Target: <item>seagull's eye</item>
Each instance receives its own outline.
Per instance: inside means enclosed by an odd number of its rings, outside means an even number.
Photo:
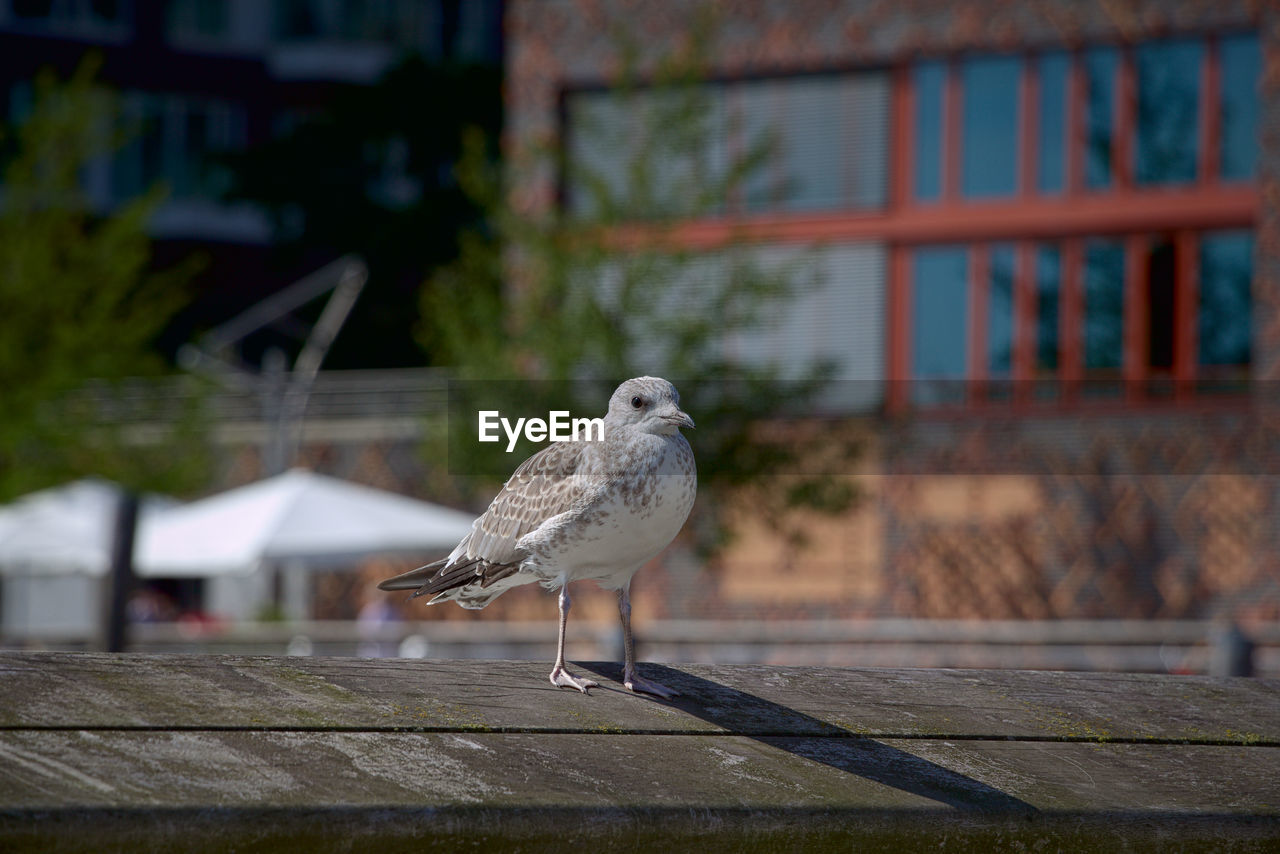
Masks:
[[[634,409],[639,409],[643,406],[644,402],[642,398],[638,396],[636,396],[631,399],[631,404]]]

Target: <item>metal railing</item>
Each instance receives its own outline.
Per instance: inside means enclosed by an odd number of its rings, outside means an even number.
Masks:
[[[1243,631],[1227,623],[1203,620],[1091,620],[1023,621],[871,619],[798,621],[656,620],[637,625],[636,633],[642,657],[652,661],[847,666],[993,668],[1092,671],[1238,674],[1249,668],[1256,675],[1280,677],[1280,622],[1251,626]],[[539,659],[554,656],[555,622],[468,620],[390,622],[372,625],[351,621],[319,621],[255,623],[164,623],[132,625],[129,650],[143,652],[203,652],[471,658]],[[579,659],[620,659],[621,636],[616,623],[570,623],[568,637],[570,655]],[[79,647],[80,641],[45,639],[41,647]],[[22,645],[12,638],[6,645]]]
[[[305,412],[307,419],[335,419],[434,415],[446,412],[448,371],[436,368],[410,368],[406,369],[327,371],[317,373]],[[252,391],[220,388],[193,381],[192,377],[173,376],[153,379],[135,379],[110,386],[95,385],[85,389],[74,398],[76,404],[107,422],[116,423],[148,422],[160,418],[174,418],[198,401],[212,420],[223,422],[258,421],[264,419],[260,395]]]

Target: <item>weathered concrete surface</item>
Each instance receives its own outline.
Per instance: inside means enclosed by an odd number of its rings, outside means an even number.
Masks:
[[[575,842],[638,850],[680,843],[715,850],[770,850],[804,844],[844,847],[1033,848],[1037,850],[1275,850],[1280,844],[1280,681],[1051,673],[804,668],[647,666],[645,672],[684,692],[673,702],[624,693],[614,665],[579,665],[604,677],[591,697],[550,687],[542,663],[0,653],[0,850],[215,848],[441,850],[472,844],[542,851]]]

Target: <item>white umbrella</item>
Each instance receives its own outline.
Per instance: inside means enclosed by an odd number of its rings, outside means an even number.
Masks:
[[[121,487],[104,479],[88,478],[30,494],[0,509],[0,574],[37,576],[83,574],[102,577],[109,568]],[[177,503],[171,499],[150,495],[141,500],[138,524],[143,525],[158,512]]]
[[[167,511],[140,528],[136,561],[139,575],[169,577],[251,573],[268,561],[313,566],[333,566],[370,555],[450,549],[471,529],[472,515],[397,494],[297,469]]]

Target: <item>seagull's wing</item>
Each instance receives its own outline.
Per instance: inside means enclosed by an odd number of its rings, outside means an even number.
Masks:
[[[447,558],[381,582],[378,586],[385,590],[416,589],[414,596],[436,594],[477,582],[486,587],[515,573],[526,554],[518,545],[520,539],[547,521],[568,511],[588,500],[594,479],[575,476],[583,474],[585,442],[555,442],[524,461],[508,480],[485,512],[473,524],[471,531]]]

